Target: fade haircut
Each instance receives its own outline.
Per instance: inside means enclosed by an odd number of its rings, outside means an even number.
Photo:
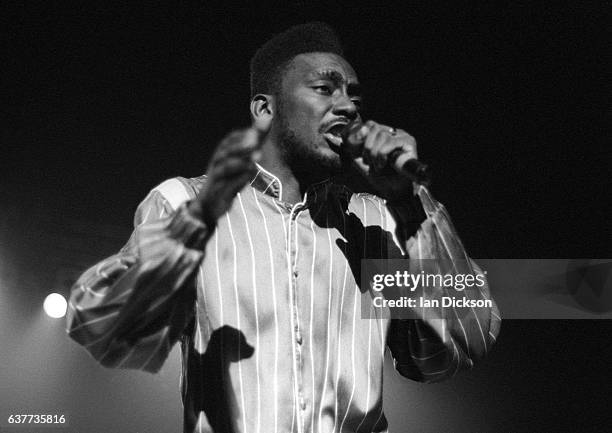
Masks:
[[[328,24],[321,22],[310,22],[289,28],[283,32],[274,36],[260,47],[251,58],[250,65],[250,82],[251,98],[259,93],[276,95],[280,93],[283,74],[295,56],[303,53],[318,52],[327,52],[343,56],[343,50],[339,39],[335,31]]]

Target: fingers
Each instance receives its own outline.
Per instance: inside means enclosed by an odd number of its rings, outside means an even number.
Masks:
[[[209,177],[214,179],[231,178],[247,172],[251,173],[256,170],[254,162],[250,154],[245,156],[238,156],[234,155],[225,157],[217,163],[212,165],[208,173]]]
[[[377,194],[386,199],[394,199],[400,197],[408,197],[413,187],[411,178],[405,175],[400,168],[408,159],[417,158],[416,145],[416,140],[405,131],[397,129],[368,120],[358,131],[362,138],[360,151],[353,153],[350,167],[365,177]],[[393,154],[393,161],[389,160]]]
[[[254,129],[245,129],[247,130],[234,131],[224,138],[216,150],[209,165],[208,174],[211,178],[220,178],[229,176],[233,176],[246,171],[251,172],[255,170],[254,162],[260,159],[261,153],[259,149],[260,143],[258,134]]]
[[[382,125],[372,121],[367,121],[362,128],[367,128],[366,136],[363,148],[363,162],[368,165],[375,171],[380,171],[387,167],[389,155],[396,149],[401,149],[402,153],[397,160],[402,159],[402,163],[409,159],[417,158],[416,147],[416,142],[412,136],[402,130],[396,130],[388,126]]]
[[[233,156],[238,157],[253,157],[250,159],[256,159],[257,154],[260,142],[257,132],[250,128],[245,130],[235,131],[231,133],[221,141],[212,158],[211,163],[214,164]]]
[[[261,137],[254,129],[246,129],[229,133],[221,142],[212,156],[207,172],[208,178],[206,183],[200,192],[193,207],[205,222],[214,223],[224,213],[229,209],[236,195],[255,175],[257,171],[255,163],[260,157],[260,149]]]
[[[246,184],[253,178],[252,174],[247,172],[239,174],[230,178],[225,179],[225,181],[221,187],[217,191],[216,197],[225,202],[230,203],[238,192],[243,189]],[[221,213],[225,212],[227,206],[220,206],[223,208]]]

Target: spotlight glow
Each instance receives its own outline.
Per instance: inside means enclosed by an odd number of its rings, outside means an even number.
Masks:
[[[61,295],[57,293],[50,293],[45,299],[43,306],[44,310],[49,317],[55,318],[59,318],[64,317],[67,309],[67,302],[65,298]]]

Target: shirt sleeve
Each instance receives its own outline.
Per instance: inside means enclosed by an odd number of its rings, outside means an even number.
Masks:
[[[391,319],[387,343],[395,362],[395,368],[402,375],[411,379],[426,382],[436,382],[453,376],[461,370],[472,368],[475,363],[485,357],[497,338],[501,323],[500,311],[491,296],[486,276],[473,260],[469,258],[444,206],[435,200],[424,186],[418,186],[417,195],[421,202],[424,213],[421,218],[415,213],[414,202],[403,204],[386,204],[395,224],[391,229],[406,256],[411,259],[435,259],[447,267],[440,270],[446,273],[470,273],[485,282],[482,286],[469,291],[469,298],[475,300],[491,300],[492,307],[461,308],[460,314],[452,307],[442,308],[440,315],[429,315],[419,319],[407,320]],[[445,292],[441,286],[422,291],[422,296],[439,299]]]
[[[171,189],[181,188],[182,183],[177,179],[171,179],[152,191],[138,207],[134,221],[135,228],[128,242],[119,252],[88,269],[77,281],[72,288],[67,315],[67,331],[70,337],[85,347],[95,359],[105,366],[116,368],[130,368],[153,372],[159,371],[173,346],[178,340],[194,315],[196,292],[196,274],[204,254],[203,250],[210,233],[206,226],[188,213],[185,200],[194,193],[183,189],[184,199],[178,199]]]

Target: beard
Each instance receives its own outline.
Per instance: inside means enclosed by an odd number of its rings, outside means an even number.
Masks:
[[[342,172],[342,165],[340,156],[335,154],[333,155],[326,154],[319,151],[315,142],[315,138],[307,139],[300,137],[290,126],[281,109],[279,112],[279,134],[277,142],[279,145],[280,155],[282,159],[292,171],[297,178],[306,182],[311,183],[326,179],[339,174]]]

